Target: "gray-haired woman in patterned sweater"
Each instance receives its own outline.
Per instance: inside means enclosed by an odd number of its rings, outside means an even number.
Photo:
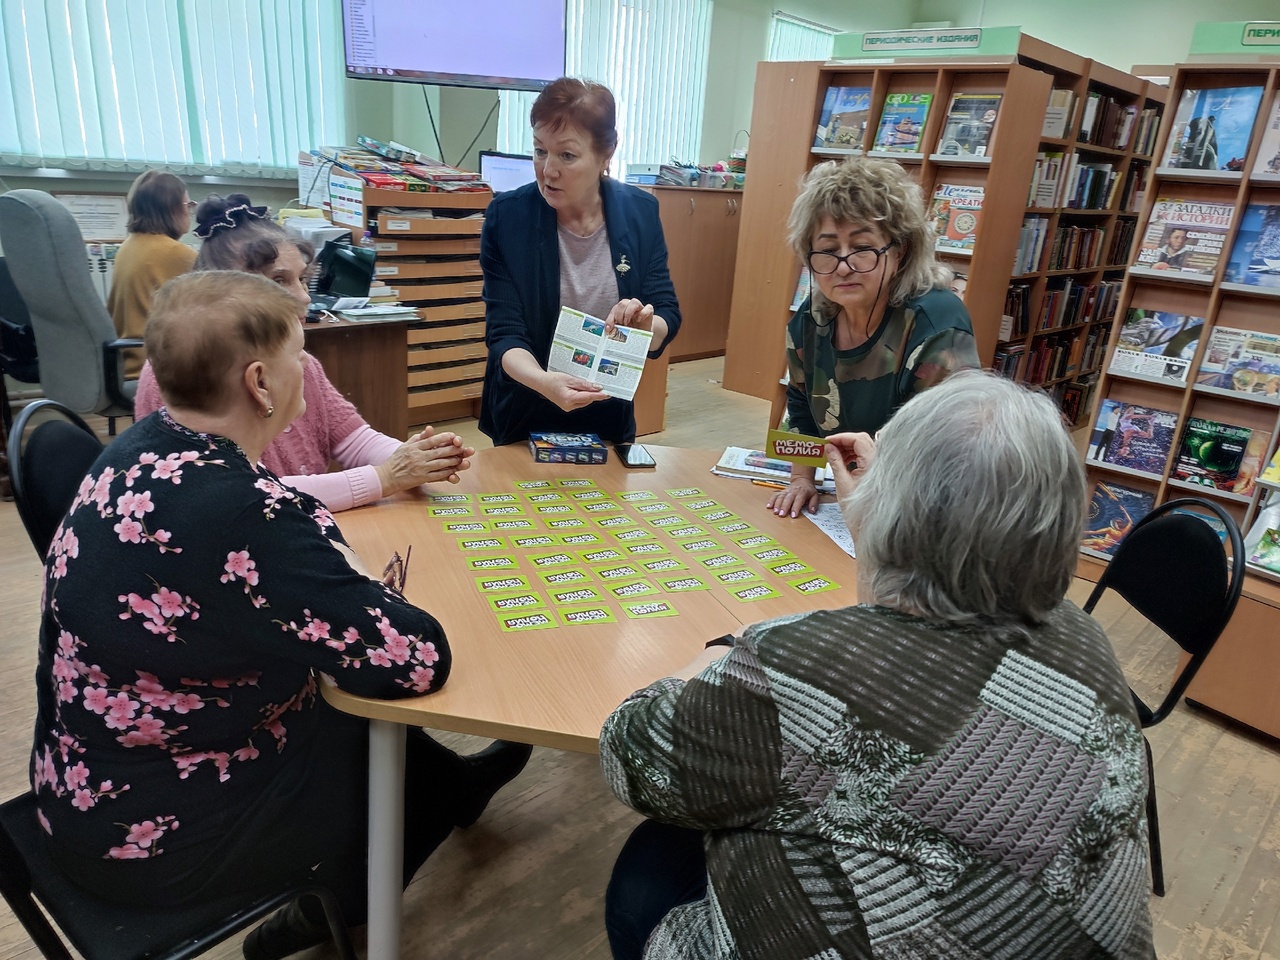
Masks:
[[[1071,958],[1150,958],[1144,744],[1125,681],[1102,628],[1064,597],[1072,579],[1085,497],[1083,469],[1051,401],[995,377],[963,371],[906,403],[874,443],[865,434],[828,437],[828,452],[840,478],[843,508],[857,545],[861,605],[761,622],[689,666],[686,679],[666,678],[633,695],[608,719],[600,739],[604,770],[618,798],[649,817],[623,849],[607,897],[607,922],[615,957],[831,960],[839,958]]]

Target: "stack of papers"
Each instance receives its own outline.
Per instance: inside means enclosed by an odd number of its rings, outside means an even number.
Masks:
[[[791,475],[791,464],[786,461],[766,457],[763,451],[730,446],[726,448],[724,453],[711,472],[715,475],[738,479],[761,480],[785,484],[789,482]],[[827,468],[818,468],[815,480],[820,491],[830,492],[834,490]]]
[[[388,321],[404,319],[411,320],[419,319],[417,311],[413,308],[401,305],[376,305],[348,308],[344,308],[339,304],[332,310],[345,320],[352,321]]]

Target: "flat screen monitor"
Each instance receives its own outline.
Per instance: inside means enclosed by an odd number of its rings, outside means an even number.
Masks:
[[[479,155],[481,176],[490,186],[494,193],[498,193],[514,189],[536,180],[533,161],[530,156],[487,151],[481,151]]]
[[[565,0],[384,0],[342,0],[346,71],[347,77],[514,90],[539,90],[564,73],[566,42]]]

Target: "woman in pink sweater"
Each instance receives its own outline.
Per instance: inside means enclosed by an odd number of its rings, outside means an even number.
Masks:
[[[473,451],[454,433],[437,433],[430,426],[403,442],[373,430],[327,378],[320,363],[308,354],[304,375],[305,412],[266,448],[261,461],[290,485],[323,501],[332,513],[360,506],[409,488],[433,481],[458,482],[458,473],[468,468]],[[297,299],[301,321],[311,300],[304,280],[315,251],[308,242],[292,237],[268,218],[267,207],[254,207],[244,194],[234,194],[224,198],[212,194],[198,208],[196,233],[204,242],[194,270],[220,269],[259,273],[283,287]],[[142,368],[135,399],[135,417],[140,420],[162,404],[149,364]],[[341,472],[327,472],[331,460],[342,466]]]

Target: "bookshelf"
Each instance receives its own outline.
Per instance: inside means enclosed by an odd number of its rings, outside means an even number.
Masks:
[[[1247,533],[1262,504],[1277,492],[1263,483],[1236,483],[1233,490],[1201,485],[1178,477],[1181,441],[1193,419],[1248,429],[1263,467],[1275,452],[1280,429],[1280,379],[1264,375],[1270,353],[1280,364],[1280,279],[1250,281],[1242,263],[1261,262],[1261,241],[1251,231],[1246,214],[1251,205],[1280,204],[1280,178],[1254,169],[1280,85],[1280,63],[1270,62],[1193,63],[1176,66],[1152,164],[1151,178],[1138,217],[1137,236],[1148,248],[1175,228],[1174,198],[1199,210],[1230,208],[1230,226],[1202,226],[1198,243],[1222,244],[1216,264],[1199,274],[1132,265],[1126,272],[1104,364],[1098,379],[1099,408],[1092,421],[1091,445],[1105,427],[1106,400],[1167,412],[1173,421],[1170,449],[1151,468],[1141,470],[1085,459],[1092,498],[1099,483],[1120,484],[1156,504],[1188,495],[1217,501]],[[1260,680],[1280,669],[1280,581],[1250,570],[1236,615],[1188,692],[1189,698],[1274,736],[1280,736],[1280,699],[1271,683]],[[1188,140],[1186,118],[1177,110],[1187,91],[1261,88],[1257,109],[1243,121],[1243,135],[1223,130],[1217,142],[1224,151],[1216,169],[1187,168],[1166,162],[1172,143],[1179,151]],[[1182,351],[1186,378],[1118,369],[1117,349],[1136,352],[1134,326],[1125,326],[1131,311],[1143,311],[1133,318],[1161,316],[1204,318],[1201,329]],[[1095,581],[1106,558],[1084,551],[1077,571]],[[1198,212],[1208,225],[1216,220]]]
[[[870,62],[763,62],[758,66],[752,121],[754,140],[770,147],[753,153],[745,193],[736,261],[752,267],[736,271],[723,382],[727,389],[777,401],[778,381],[785,368],[784,330],[800,270],[785,242],[785,224],[802,175],[817,163],[863,152],[898,161],[919,182],[928,200],[940,184],[986,188],[971,256],[940,252],[940,258],[965,279],[963,298],[972,318],[979,357],[989,366],[995,358],[1011,282],[1026,284],[1031,309],[1038,309],[1046,290],[1083,271],[1031,270],[1017,277],[1014,267],[1038,154],[1055,145],[1064,151],[1075,147],[1075,138],[1040,139],[1050,94],[1055,87],[1070,87],[1079,102],[1091,89],[1112,91],[1134,103],[1159,102],[1155,87],[1023,34],[1012,53],[951,60],[907,58]],[[953,95],[962,94],[999,94],[1002,100],[985,157],[948,156],[937,149]],[[835,150],[812,147],[826,92],[831,85],[871,89],[869,118],[860,140]],[[886,95],[926,92],[933,96],[917,154],[872,150]],[[1070,215],[1064,221],[1095,224],[1109,237],[1120,220],[1119,209]],[[1078,360],[1091,333],[1086,324],[1060,334],[1071,338],[1072,356]],[[1123,162],[1127,173],[1133,152],[1099,146],[1095,151]],[[1056,224],[1064,219],[1060,208],[1038,211]],[[1035,337],[1030,330],[1021,340],[1028,343]],[[1093,343],[1106,339],[1094,332]]]
[[[1041,387],[1058,401],[1070,423],[1088,422],[1094,396],[1094,387],[1114,320],[1125,271],[1134,243],[1140,204],[1149,174],[1167,89],[1095,61],[1072,64],[1044,59],[1036,65],[1054,78],[1050,104],[1060,102],[1057,128],[1049,115],[1042,131],[1017,254],[1004,309],[1005,322],[992,361],[993,368],[1019,382]]]

